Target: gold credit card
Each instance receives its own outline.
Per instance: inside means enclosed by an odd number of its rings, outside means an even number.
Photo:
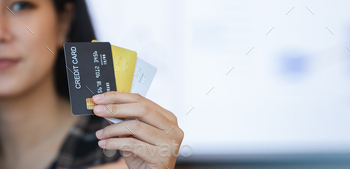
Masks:
[[[112,45],[111,46],[112,56],[113,60],[114,72],[116,81],[117,89],[118,92],[125,92],[130,93],[133,79],[136,61],[137,57],[137,52],[133,51]],[[91,42],[98,42],[100,41],[94,40]]]

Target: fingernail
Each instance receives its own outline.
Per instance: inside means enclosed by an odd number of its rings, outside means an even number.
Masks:
[[[96,132],[96,136],[97,138],[101,138],[103,131],[103,129],[101,129]]]
[[[97,94],[99,95],[94,95],[93,97],[93,101],[98,101],[103,99],[104,98],[104,94]]]
[[[106,110],[106,106],[102,105],[96,105],[94,108],[94,113],[98,115],[99,115],[103,114]]]
[[[98,143],[98,144],[101,148],[105,148],[106,142],[106,140],[100,140]]]

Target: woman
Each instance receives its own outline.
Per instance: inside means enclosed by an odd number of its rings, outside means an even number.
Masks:
[[[66,74],[62,52],[62,46],[67,41],[91,41],[94,37],[83,0],[0,0],[0,168],[83,168],[95,166],[102,168],[116,168],[126,166],[133,169],[142,168],[175,168],[176,156],[183,138],[183,131],[178,127],[176,117],[170,112],[137,94],[110,92],[93,96],[94,101],[97,105],[94,109],[95,116],[73,116],[70,111],[67,88]],[[104,117],[135,117],[140,120],[131,120],[116,124],[108,125]],[[113,156],[106,155],[103,149],[116,150],[122,150],[125,158],[120,158],[119,152]],[[168,152],[173,152],[170,156]]]

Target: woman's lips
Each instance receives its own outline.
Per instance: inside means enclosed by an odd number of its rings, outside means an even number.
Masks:
[[[18,63],[18,59],[14,59],[0,58],[0,71],[7,69],[14,66],[14,65]]]

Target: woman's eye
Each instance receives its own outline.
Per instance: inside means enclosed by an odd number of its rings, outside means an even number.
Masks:
[[[18,11],[23,10],[30,9],[34,7],[34,5],[28,2],[17,2],[13,4],[11,8],[12,8],[13,11]]]

